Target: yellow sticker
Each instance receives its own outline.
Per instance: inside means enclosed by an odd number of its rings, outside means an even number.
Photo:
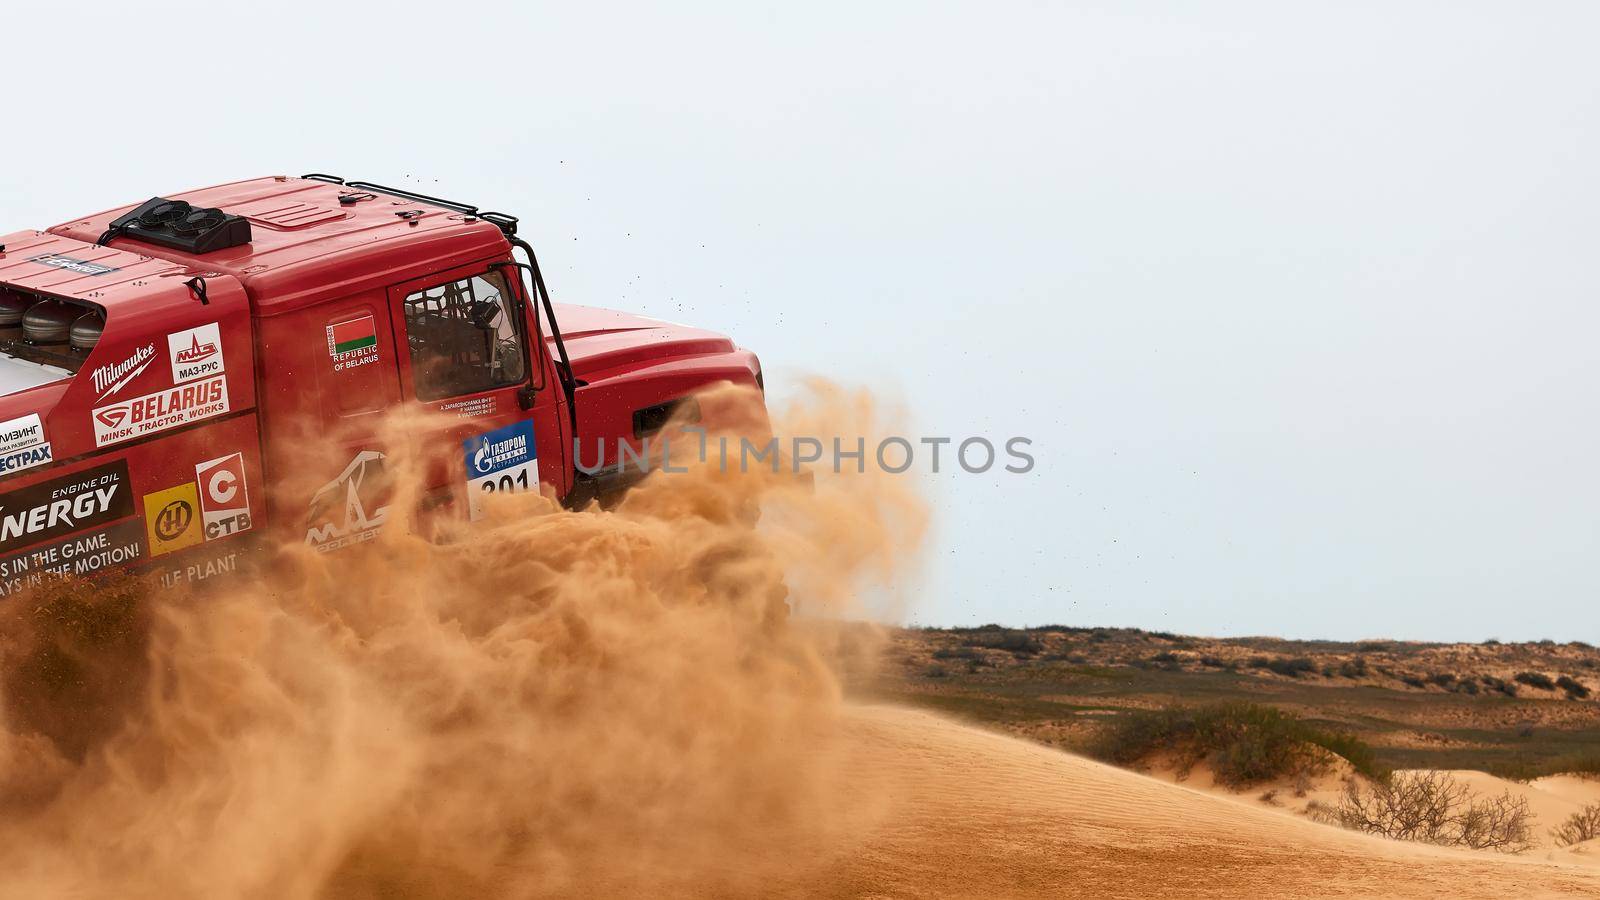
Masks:
[[[195,484],[191,482],[143,496],[144,508],[151,557],[180,550],[199,543],[204,539],[198,508],[198,494]]]

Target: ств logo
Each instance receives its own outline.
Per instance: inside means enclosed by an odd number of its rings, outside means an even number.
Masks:
[[[235,453],[231,455],[196,464],[196,481],[198,485],[206,539],[214,540],[251,529],[252,523],[248,498],[243,453]]]

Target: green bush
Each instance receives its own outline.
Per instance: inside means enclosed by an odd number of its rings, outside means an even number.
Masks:
[[[1357,678],[1366,676],[1369,672],[1365,657],[1357,656],[1341,663],[1338,671],[1340,676],[1348,678]]]
[[[1516,682],[1541,690],[1554,690],[1556,686],[1555,682],[1549,677],[1541,673],[1529,672],[1519,672],[1514,677]]]
[[[1600,750],[1590,750],[1557,758],[1544,766],[1547,775],[1568,774],[1600,778]]]
[[[1497,691],[1509,697],[1513,697],[1517,696],[1517,686],[1494,676],[1485,675],[1480,678],[1486,689],[1493,691]]]
[[[1272,707],[1238,701],[1191,708],[1173,707],[1156,711],[1139,711],[1125,715],[1106,729],[1090,749],[1097,757],[1122,765],[1130,765],[1158,752],[1175,752],[1181,771],[1201,761],[1209,761],[1219,783],[1238,788],[1291,775],[1321,771],[1327,761],[1315,747],[1344,757],[1356,770],[1373,778],[1385,775],[1369,747],[1352,735],[1318,729],[1295,715]]]
[[[1249,659],[1249,664],[1252,668],[1265,669],[1274,673],[1291,677],[1298,677],[1302,674],[1316,671],[1315,663],[1307,657],[1286,658],[1258,655]]]
[[[1525,782],[1544,777],[1559,775],[1573,775],[1590,778],[1600,778],[1600,749],[1569,754],[1541,761],[1498,761],[1482,766],[1486,771],[1498,777],[1514,781]]]
[[[1315,671],[1315,663],[1307,657],[1286,658],[1274,659],[1268,666],[1269,670],[1279,674],[1291,677],[1298,677],[1304,673]]]
[[[1006,629],[995,626],[984,626],[965,637],[964,642],[969,646],[1006,651],[1018,656],[1029,656],[1043,652],[1044,646],[1035,636],[1025,631]]]
[[[1569,699],[1583,699],[1589,696],[1590,690],[1580,682],[1568,675],[1562,675],[1556,679],[1555,685],[1565,691]]]

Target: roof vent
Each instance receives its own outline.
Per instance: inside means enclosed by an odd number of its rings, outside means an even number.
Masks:
[[[244,217],[228,214],[219,209],[194,207],[184,201],[156,197],[113,221],[99,242],[102,246],[119,236],[126,237],[195,254],[205,254],[250,243],[252,236],[250,224]]]

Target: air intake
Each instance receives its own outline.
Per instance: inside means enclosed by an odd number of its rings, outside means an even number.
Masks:
[[[184,201],[156,197],[114,221],[98,243],[104,245],[118,237],[125,237],[199,255],[248,244],[252,240],[251,224],[243,217],[228,214],[219,209],[194,207]]]

